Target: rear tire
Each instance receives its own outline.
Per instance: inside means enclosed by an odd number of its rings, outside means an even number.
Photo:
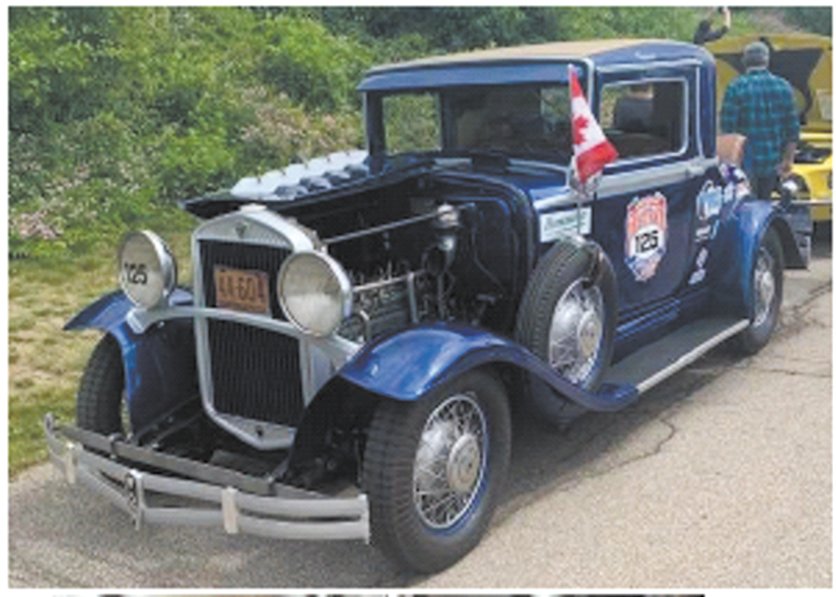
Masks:
[[[778,321],[782,299],[784,261],[782,245],[778,236],[774,229],[769,229],[762,240],[750,275],[752,280],[752,294],[754,318],[747,328],[733,339],[733,346],[736,351],[744,355],[753,355],[762,349],[769,341]]]
[[[368,432],[363,469],[363,486],[369,497],[372,543],[402,567],[425,573],[437,572],[454,564],[478,544],[486,530],[496,505],[509,463],[511,435],[509,406],[504,388],[492,375],[479,370],[468,372],[434,390],[417,402],[383,401],[378,405]]]
[[[111,335],[107,334],[99,341],[90,357],[82,377],[77,397],[76,422],[80,428],[107,435],[126,432],[126,425],[123,421],[123,413],[124,377],[121,350],[117,342]]]

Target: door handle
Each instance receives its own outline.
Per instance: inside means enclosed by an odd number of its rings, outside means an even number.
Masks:
[[[689,178],[694,177],[700,176],[704,174],[706,170],[706,167],[700,164],[688,164],[686,168],[686,172]]]

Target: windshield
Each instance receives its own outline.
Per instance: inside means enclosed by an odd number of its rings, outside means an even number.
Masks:
[[[436,90],[429,92],[401,92],[384,95],[381,102],[382,132],[386,153],[391,156],[404,153],[433,152],[456,155],[476,151],[500,152],[513,157],[527,157],[550,160],[565,163],[571,154],[570,102],[567,85],[550,83],[506,86],[481,86]]]

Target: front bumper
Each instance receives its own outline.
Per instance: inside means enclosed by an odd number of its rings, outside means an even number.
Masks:
[[[159,453],[116,439],[56,423],[50,414],[44,420],[49,457],[70,484],[81,483],[106,498],[129,515],[138,530],[144,524],[184,525],[222,528],[228,534],[246,533],[271,538],[306,540],[370,540],[368,500],[364,494],[348,497],[329,497],[213,466]]]

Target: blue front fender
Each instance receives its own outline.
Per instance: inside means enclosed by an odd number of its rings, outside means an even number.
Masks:
[[[419,399],[438,386],[469,370],[482,366],[505,364],[532,374],[550,386],[555,392],[589,410],[602,411],[620,410],[639,396],[634,386],[605,384],[598,392],[589,392],[576,386],[557,374],[538,357],[519,344],[481,329],[455,323],[433,323],[414,327],[367,344],[339,373],[340,377],[365,390],[397,400],[412,401]]]
[[[127,315],[135,306],[120,290],[102,297],[82,310],[65,325],[64,330],[97,329],[112,336],[119,344],[122,355],[126,398],[132,429],[138,430],[146,426],[159,416],[198,394],[193,326],[191,319],[171,320],[151,328],[140,334],[135,333],[126,321]],[[169,299],[170,303],[181,305],[192,304],[191,293],[177,288]]]

